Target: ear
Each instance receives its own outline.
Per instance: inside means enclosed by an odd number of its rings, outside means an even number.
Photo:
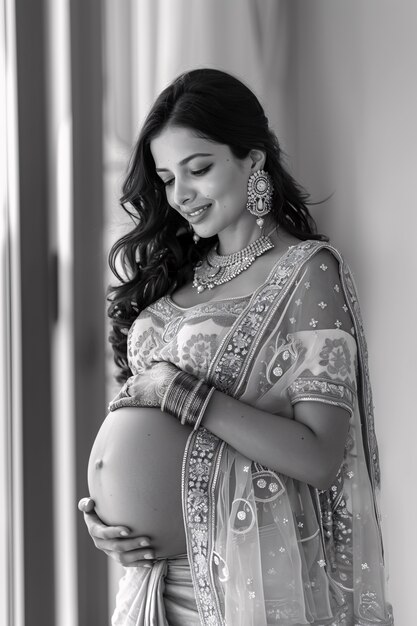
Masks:
[[[251,166],[251,174],[259,170],[263,169],[266,159],[266,154],[264,151],[255,149],[250,150],[249,155]]]

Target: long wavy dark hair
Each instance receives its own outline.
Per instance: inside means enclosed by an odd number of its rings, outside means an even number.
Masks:
[[[244,159],[252,149],[264,150],[266,154],[265,170],[272,176],[274,187],[273,207],[271,214],[277,224],[300,239],[328,239],[323,235],[318,234],[316,225],[308,209],[309,194],[297,183],[284,167],[281,149],[275,133],[269,128],[268,120],[260,103],[252,91],[236,78],[224,72],[213,69],[198,69],[181,74],[157,98],[146,119],[133,152],[120,201],[122,207],[132,219],[134,228],[114,243],[109,255],[109,265],[119,283],[109,288],[108,296],[109,303],[108,312],[113,327],[109,338],[113,348],[115,361],[119,369],[117,380],[122,382],[131,375],[127,360],[127,332],[140,311],[164,295],[168,294],[191,279],[194,265],[207,253],[217,238],[201,239],[197,246],[193,244],[192,235],[185,220],[167,202],[164,184],[156,173],[149,143],[168,125],[189,128],[198,136],[227,145],[236,158]]]

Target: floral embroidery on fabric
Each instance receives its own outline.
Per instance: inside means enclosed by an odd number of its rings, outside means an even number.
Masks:
[[[337,376],[344,378],[350,374],[351,372],[352,361],[350,351],[347,342],[344,338],[338,339],[325,339],[325,346],[320,353],[320,359],[319,364],[327,368],[327,370],[332,377]]]
[[[261,394],[265,394],[276,382],[278,378],[282,376],[305,352],[305,348],[302,347],[302,342],[295,338],[293,334],[288,334],[285,339],[278,333],[274,343],[268,347],[266,351],[267,361],[262,361],[263,369],[260,374],[259,390]]]
[[[224,366],[228,368],[229,374],[232,378],[236,378],[239,372],[242,361],[242,357],[237,354],[229,353],[224,356],[223,361]],[[228,388],[223,386],[223,389],[225,390]]]
[[[216,388],[227,393],[231,391],[238,378],[242,373],[246,363],[250,362],[251,354],[259,341],[261,327],[266,327],[269,319],[273,313],[280,299],[277,295],[284,295],[286,287],[290,285],[290,280],[296,272],[300,260],[306,257],[313,247],[312,242],[306,242],[289,249],[267,284],[263,286],[251,303],[251,305],[235,327],[230,339],[220,357],[210,370],[210,378],[215,381]]]
[[[232,315],[235,316],[239,315],[247,306],[247,301],[251,296],[247,295],[247,296],[238,297],[210,303],[202,303],[186,309],[182,309],[176,305],[172,301],[167,298],[163,298],[164,304],[164,308],[169,308],[171,316],[177,317],[180,311],[180,316],[189,322],[195,318],[210,317],[214,315],[218,316],[222,314],[228,318]]]
[[[185,344],[183,350],[182,359],[184,363],[184,370],[189,372],[197,376],[202,374],[205,375],[208,369],[217,347],[217,335],[215,334],[208,335],[200,333],[199,334],[191,336]]]
[[[246,347],[247,347],[249,342],[247,336],[244,332],[240,332],[236,334],[235,341],[235,345],[243,352]]]
[[[381,606],[379,601],[378,603],[378,594],[370,589],[360,594],[360,611],[361,621],[359,621],[359,626],[363,624],[367,624],[378,623],[379,617],[381,613]],[[364,563],[360,565],[362,569],[369,569],[368,563]],[[390,616],[392,620],[392,612]]]
[[[174,316],[172,308],[170,307],[165,298],[161,298],[149,306],[147,310],[161,321],[164,325],[171,320]]]
[[[216,322],[219,326],[230,327],[230,320],[240,315],[247,305],[247,301],[250,296],[244,296],[244,297],[212,303],[202,303],[188,309],[182,309],[176,305],[170,298],[164,297],[149,306],[147,310],[158,324],[163,327],[163,340],[167,343],[173,340],[183,325],[195,324],[199,323],[205,319],[216,318]]]
[[[333,577],[338,576],[339,582],[343,584],[344,588],[353,589],[352,569],[353,559],[352,528],[352,517],[347,507],[347,497],[344,492],[343,469],[341,467],[330,489],[319,492],[319,498],[324,539],[326,547],[326,553],[328,557],[328,565]]]
[[[184,320],[181,316],[177,316],[172,318],[165,326],[163,334],[163,339],[165,343],[169,343],[171,341],[176,337],[181,326],[184,322]]]
[[[327,379],[315,378],[299,378],[292,383],[287,390],[292,404],[302,400],[316,400],[337,405],[347,409],[352,413],[356,394],[349,385],[341,381],[333,382]]]
[[[130,333],[128,340],[128,355],[130,366],[135,374],[148,367],[152,355],[159,344],[158,338],[153,327],[151,327],[143,332],[143,333],[137,336],[134,332]]]
[[[201,623],[207,626],[221,626],[224,622],[215,589],[210,581],[212,576],[211,567],[217,564],[210,556],[213,545],[212,536],[213,529],[211,525],[211,509],[213,505],[213,499],[212,495],[217,479],[217,471],[221,454],[225,444],[214,435],[202,427],[190,436],[185,457],[188,461],[184,463],[183,480],[184,521],[187,529],[188,550],[194,586],[198,591],[196,597]]]

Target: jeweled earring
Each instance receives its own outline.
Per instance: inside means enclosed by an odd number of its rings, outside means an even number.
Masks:
[[[251,175],[248,180],[248,197],[246,206],[249,212],[257,217],[256,223],[262,230],[264,222],[264,216],[268,214],[271,211],[272,207],[273,185],[271,176],[264,170],[258,170]]]

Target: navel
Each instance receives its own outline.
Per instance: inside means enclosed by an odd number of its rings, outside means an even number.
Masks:
[[[103,463],[104,464],[102,459],[97,459],[95,463],[95,468],[97,469],[101,469],[103,467]]]

